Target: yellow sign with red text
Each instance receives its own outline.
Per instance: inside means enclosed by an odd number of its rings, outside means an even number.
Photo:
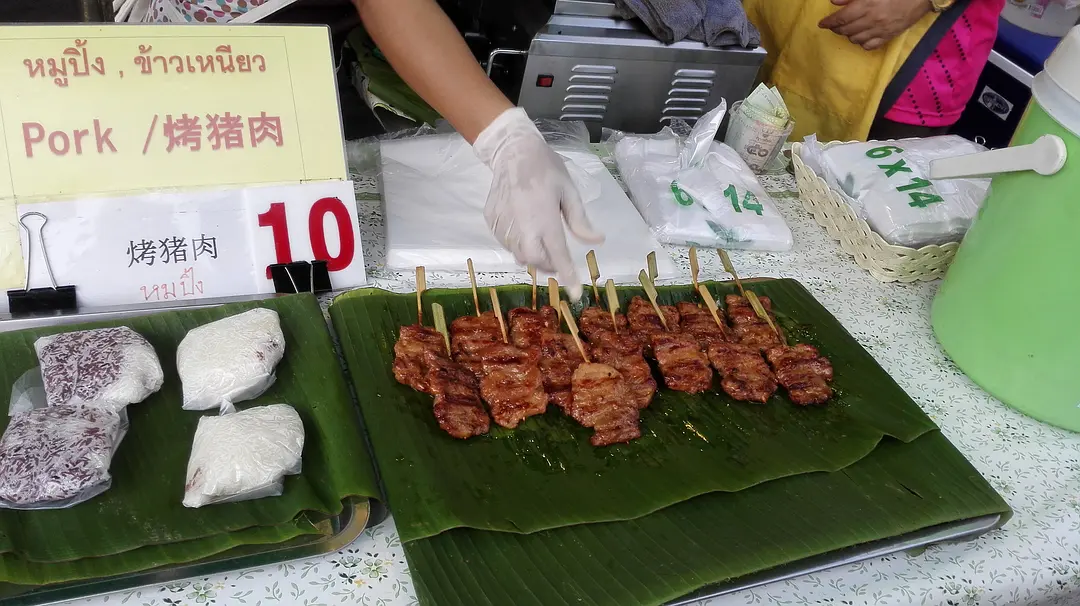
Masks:
[[[325,27],[293,26],[102,26],[0,26],[0,288],[22,287],[22,264],[15,205],[154,190],[345,179],[347,174],[329,34]]]

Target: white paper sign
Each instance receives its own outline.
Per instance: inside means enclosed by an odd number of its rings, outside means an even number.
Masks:
[[[137,304],[274,292],[273,282],[268,279],[267,266],[279,262],[327,259],[334,288],[364,285],[366,279],[352,183],[330,181],[304,184],[171,193],[151,193],[134,196],[19,205],[18,211],[35,238],[35,249],[30,256],[25,231],[23,235],[24,257],[32,258],[30,288],[50,286],[50,280],[36,240],[42,219],[25,213],[39,213],[48,218],[43,230],[44,244],[58,285],[76,284],[79,307]]]

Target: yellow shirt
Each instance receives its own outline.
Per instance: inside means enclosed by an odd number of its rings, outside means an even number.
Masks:
[[[819,140],[865,140],[886,87],[938,15],[931,13],[880,49],[867,51],[842,36],[818,27],[819,21],[840,8],[827,0],[745,0],[744,6],[750,19],[761,32],[762,44],[768,54],[762,73],[764,81],[778,88],[796,121],[791,140],[800,140],[808,134],[817,133]]]

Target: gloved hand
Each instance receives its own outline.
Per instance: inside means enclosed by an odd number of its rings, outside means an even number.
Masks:
[[[581,297],[582,287],[568,248],[563,224],[564,220],[575,237],[584,242],[598,244],[603,242],[603,235],[593,229],[587,217],[579,194],[560,156],[549,147],[541,134],[522,108],[513,108],[505,111],[480,133],[473,145],[475,153],[492,171],[494,176],[485,208],[485,217],[490,228],[498,240],[513,253],[518,262],[556,275],[574,302]]]

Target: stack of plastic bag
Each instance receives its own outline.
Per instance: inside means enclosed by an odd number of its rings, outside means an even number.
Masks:
[[[698,121],[690,135],[683,141],[669,127],[654,135],[629,135],[618,132],[609,132],[606,139],[614,145],[614,153],[619,170],[630,191],[633,202],[660,242],[671,244],[767,251],[788,251],[793,244],[792,234],[773,202],[750,169],[735,150],[713,139],[726,111],[723,103]]]
[[[930,163],[936,159],[985,151],[985,147],[955,135],[834,145],[825,148],[812,136],[806,138],[801,159],[836,191],[871,228],[890,244],[916,248],[928,245],[959,241],[970,227],[990,189],[990,178],[928,179]]]

